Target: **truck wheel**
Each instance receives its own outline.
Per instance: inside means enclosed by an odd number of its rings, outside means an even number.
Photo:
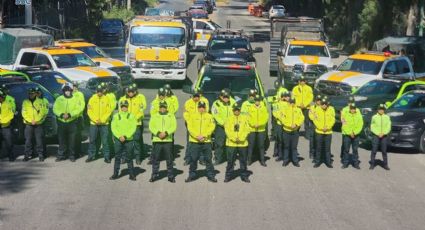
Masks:
[[[419,144],[419,149],[421,153],[425,153],[425,130],[424,132],[421,136],[421,138]]]

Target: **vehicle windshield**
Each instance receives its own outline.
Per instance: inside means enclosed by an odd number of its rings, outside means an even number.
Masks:
[[[131,44],[137,46],[158,46],[162,47],[167,46],[171,46],[176,47],[184,45],[185,41],[185,32],[184,28],[174,27],[166,27],[144,26],[139,26],[131,28],[130,41]]]
[[[371,96],[388,95],[392,95],[396,96],[400,89],[402,85],[402,84],[396,82],[388,81],[387,81],[374,80],[367,83],[358,89],[355,93],[355,95],[362,96]]]
[[[383,63],[381,62],[370,61],[366,60],[354,59],[348,58],[350,59],[345,60],[338,68],[337,70],[342,71],[350,71],[374,75],[378,74],[381,68]]]
[[[275,5],[274,4],[273,9],[283,10],[285,8],[283,6],[279,5]]]
[[[211,43],[209,47],[209,50],[244,50],[248,51],[249,49],[249,44],[247,40],[239,38],[240,39],[217,39],[211,40]]]
[[[53,55],[52,57],[56,64],[58,68],[71,68],[83,66],[89,66],[94,67],[97,65],[85,54],[62,54],[60,55]]]
[[[87,47],[78,47],[77,49],[83,52],[89,56],[91,58],[102,58],[107,57],[106,53],[103,50],[96,46],[89,46]]]
[[[28,98],[28,89],[31,88],[39,87],[41,86],[35,83],[27,83],[25,84],[10,84],[5,86],[9,89],[9,93],[15,100],[17,105],[21,105],[24,100]],[[54,97],[47,91],[42,87],[41,88],[44,97],[49,101],[52,105],[54,101]]]
[[[425,112],[425,94],[423,93],[415,93],[411,92],[413,93],[408,93],[404,95],[395,102],[395,103],[390,107],[394,109],[405,110],[412,110],[421,112]]]
[[[123,26],[121,21],[117,20],[105,20],[101,22],[100,25],[101,28],[106,28],[117,27],[121,27]]]
[[[34,73],[27,73],[31,76],[31,80],[41,85],[47,89],[47,90],[53,94],[61,94],[62,92],[61,88],[63,87],[61,86],[67,82],[72,82],[62,74],[58,72],[36,72]]]
[[[287,56],[300,56],[304,55],[311,56],[325,57],[329,57],[329,54],[325,46],[320,46],[302,45],[290,45]]]
[[[236,94],[241,93],[245,93],[247,90],[255,88],[259,91],[259,84],[257,81],[255,73],[253,70],[248,70],[226,69],[212,69],[205,72],[200,82],[199,86],[202,91],[207,93],[212,92],[216,93],[220,91],[225,88],[229,88],[232,92]]]

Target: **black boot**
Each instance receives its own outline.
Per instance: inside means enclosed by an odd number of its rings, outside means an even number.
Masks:
[[[114,172],[114,174],[108,179],[112,180],[115,180],[119,178],[118,172]]]

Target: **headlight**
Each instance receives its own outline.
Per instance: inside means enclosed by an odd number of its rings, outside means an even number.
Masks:
[[[284,66],[284,71],[287,72],[292,72],[293,68],[293,66],[285,65]]]
[[[372,108],[362,108],[361,111],[362,114],[365,115],[371,112],[372,112]]]
[[[186,66],[185,62],[183,61],[177,61],[179,62],[175,62],[173,65],[174,67],[179,68],[185,68]]]
[[[414,135],[416,132],[417,131],[416,128],[412,127],[405,127],[401,129],[400,134],[401,135]]]

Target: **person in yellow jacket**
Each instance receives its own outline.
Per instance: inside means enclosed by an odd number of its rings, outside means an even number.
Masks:
[[[246,116],[241,114],[241,106],[237,103],[233,105],[233,115],[229,117],[225,124],[226,142],[226,149],[228,162],[227,164],[224,183],[228,183],[232,178],[236,157],[238,157],[240,164],[240,175],[243,182],[250,183],[247,167],[248,136],[250,131],[248,120]]]
[[[377,113],[372,117],[371,121],[370,130],[373,135],[372,140],[372,147],[370,165],[370,170],[373,170],[375,167],[375,159],[378,149],[380,149],[382,153],[383,159],[383,168],[386,170],[390,170],[388,163],[387,148],[388,136],[391,131],[391,119],[386,113],[385,115],[386,108],[385,104],[379,104]]]
[[[266,133],[266,128],[268,123],[269,115],[267,108],[263,102],[263,98],[259,95],[254,96],[254,105],[250,106],[247,111],[248,112],[247,119],[248,117],[248,122],[250,129],[250,133],[248,136],[248,154],[247,161],[248,165],[252,164],[254,149],[258,148],[260,159],[260,163],[263,167],[267,166],[265,162],[265,146],[267,131]]]
[[[159,177],[160,156],[163,154],[165,155],[167,167],[168,181],[175,184],[175,176],[173,170],[173,159],[174,161],[173,152],[173,136],[177,128],[177,124],[175,116],[173,113],[169,113],[167,109],[167,103],[164,101],[159,104],[159,113],[152,115],[149,124],[149,129],[153,136],[152,141],[153,146],[152,149],[152,175],[150,179],[150,183],[156,181]]]
[[[292,91],[292,95],[295,99],[296,104],[302,111],[305,117],[307,118],[308,116],[310,104],[311,104],[314,98],[313,91],[312,87],[311,87],[306,83],[306,79],[302,75],[299,80],[299,84],[295,86]],[[313,131],[309,125],[310,125],[309,120],[305,119],[304,124],[304,128],[305,132],[304,134],[305,138],[309,138],[311,136],[310,132],[314,132]]]
[[[162,87],[164,88],[166,92],[166,96],[165,99],[167,103],[169,108],[169,112],[176,114],[179,108],[179,102],[177,96],[173,93],[170,85],[168,84],[166,84]]]
[[[44,104],[43,108],[45,111],[47,115],[49,111],[49,101],[44,96],[42,91],[40,87],[36,87],[35,90],[36,93],[36,97],[42,100],[43,102],[43,106]]]
[[[28,99],[23,100],[22,108],[22,112],[21,112],[25,126],[25,146],[24,151],[25,155],[24,157],[24,161],[30,160],[32,154],[34,149],[33,144],[33,139],[35,139],[35,151],[39,157],[39,161],[44,161],[44,146],[43,141],[44,137],[43,128],[42,126],[48,112],[45,108],[44,100],[37,98],[37,91],[33,88],[28,89]]]
[[[270,95],[267,97],[267,101],[271,108],[271,114],[273,114],[273,110],[276,106],[276,105],[281,99],[282,92],[283,93],[288,91],[288,90],[282,86],[281,81],[277,80],[274,83],[275,95]],[[271,128],[272,135],[272,139],[270,140],[274,140],[276,146],[277,140],[276,142],[277,136],[277,130],[280,130],[280,125],[277,124],[277,121],[273,115],[272,118],[272,130]],[[276,157],[279,155],[275,151],[273,156]]]
[[[75,148],[76,156],[84,155],[82,152],[82,131],[84,128],[84,116],[83,116],[85,109],[86,106],[84,94],[78,89],[79,83],[75,81],[72,83],[73,89],[73,96],[77,98],[78,103],[80,103],[83,108],[84,108],[78,116],[77,121],[76,119],[77,125],[77,127],[75,139]]]
[[[208,114],[209,110],[209,104],[208,100],[204,97],[203,98],[202,91],[200,90],[195,90],[193,93],[192,97],[187,100],[184,105],[185,110],[183,114],[183,119],[184,117],[186,128],[191,115],[199,113],[198,112],[198,107],[199,103],[203,103],[206,104],[205,109]],[[187,145],[186,146],[184,160],[185,161],[184,165],[189,165],[190,163],[189,144],[190,146],[189,136],[189,132],[187,129],[186,141]],[[203,165],[205,163],[202,156],[200,158]]]
[[[282,124],[279,120],[279,117],[281,117],[283,113],[289,105],[289,101],[291,97],[290,93],[288,91],[281,93],[279,101],[273,105],[273,114],[272,114],[276,123],[277,127],[275,130],[276,140],[275,138],[274,151],[274,155],[272,156],[276,157],[275,161],[282,161],[283,159],[283,144],[284,146],[283,133]]]
[[[156,98],[151,102],[150,113],[151,116],[158,114],[160,109],[159,106],[161,102],[166,102],[167,104],[167,110],[169,113],[176,114],[177,111],[175,107],[175,104],[168,104],[167,97],[167,91],[163,88],[159,88],[158,91]]]
[[[328,168],[333,168],[331,158],[331,152],[332,130],[335,123],[335,111],[333,107],[329,105],[328,99],[322,99],[321,104],[322,105],[315,110],[316,117],[314,120],[316,140],[316,158],[314,166],[316,168],[320,166],[322,162],[322,150],[324,151],[325,163]]]
[[[63,95],[59,96],[55,101],[53,107],[53,112],[57,118],[58,126],[58,135],[59,145],[57,157],[56,161],[61,161],[66,159],[65,154],[68,153],[69,159],[74,163],[76,159],[75,148],[75,138],[77,131],[77,121],[79,116],[84,109],[84,105],[80,102],[78,98],[73,95],[73,88],[71,84],[64,84],[62,87]]]
[[[147,107],[146,99],[145,96],[137,91],[137,85],[133,84],[126,88],[126,95],[121,97],[119,100],[119,102],[126,100],[129,102],[129,106],[128,111],[134,115],[138,122],[136,132],[134,135],[134,152],[136,160],[136,164],[139,165],[141,164],[142,157],[145,153],[144,148],[143,132],[144,128],[143,121],[144,116],[144,112]]]
[[[5,84],[2,84],[0,88],[0,91],[2,91],[6,101],[12,105],[13,113],[17,112],[16,111],[16,105],[15,98],[10,95],[9,94],[9,90],[6,86]]]
[[[316,137],[314,129],[315,130],[314,120],[317,118],[316,111],[317,109],[321,107],[321,102],[324,97],[320,96],[322,95],[317,95],[315,98],[315,102],[309,109],[308,117],[305,117],[305,119],[309,119],[311,130],[313,130],[314,131],[310,132],[309,143],[309,157],[312,161],[314,165],[315,162],[315,156],[316,152],[315,145]]]
[[[200,101],[197,106],[198,108],[198,112],[192,114],[187,122],[190,143],[189,147],[190,159],[189,176],[184,182],[190,182],[195,180],[197,176],[196,169],[197,171],[197,165],[200,155],[205,162],[208,180],[213,183],[217,182],[215,175],[214,167],[212,163],[212,153],[211,136],[215,129],[215,122],[213,116],[207,112],[207,105],[204,101]]]
[[[86,162],[90,162],[96,159],[96,155],[97,149],[97,141],[100,137],[100,142],[102,146],[102,150],[104,157],[105,163],[110,163],[110,144],[108,140],[109,134],[109,122],[113,111],[111,105],[110,98],[106,96],[106,89],[102,85],[98,85],[96,89],[96,94],[92,95],[88,102],[87,109],[87,113],[90,120],[89,140],[88,155]]]
[[[127,162],[129,173],[129,179],[135,181],[136,179],[133,162],[132,156],[134,143],[134,135],[136,131],[137,125],[137,120],[133,114],[128,111],[129,102],[125,100],[119,103],[120,111],[114,115],[111,123],[111,127],[113,136],[115,157],[114,164],[114,172],[110,179],[110,180],[114,180],[119,178],[120,165],[123,157],[125,162]]]
[[[224,154],[225,150],[226,136],[224,128],[225,123],[232,113],[232,106],[236,103],[232,101],[230,93],[223,89],[220,93],[219,97],[213,104],[211,110],[213,116],[216,122],[216,128],[214,134],[215,141],[214,165],[222,164],[221,163],[226,160]]]
[[[303,114],[300,108],[295,105],[295,100],[290,98],[289,104],[283,112],[279,120],[282,123],[283,131],[284,148],[283,153],[283,166],[287,166],[291,160],[295,167],[299,167],[298,149],[297,151],[299,136],[299,130],[305,119]]]
[[[348,113],[342,113],[341,115],[342,127],[341,127],[343,138],[343,148],[342,167],[343,169],[347,168],[350,162],[349,159],[349,151],[351,146],[353,153],[353,168],[360,169],[359,165],[360,163],[358,154],[359,140],[359,136],[362,130],[363,126],[363,119],[362,115],[354,103],[349,104],[349,109]]]
[[[114,111],[117,107],[117,99],[113,91],[112,92],[112,87],[110,83],[102,82],[101,84],[106,90],[106,96],[109,97],[111,105],[111,107]]]
[[[350,105],[353,103],[355,103],[355,99],[354,96],[350,96],[348,99],[347,105],[345,107],[344,106],[340,112],[340,120],[342,125],[344,123],[343,118],[344,114],[349,114],[350,112]],[[342,162],[343,158],[344,146],[342,143],[341,147],[341,151],[340,155],[341,163],[344,163]],[[361,111],[357,108],[357,109],[359,112]]]
[[[258,91],[255,89],[251,89],[248,94],[248,98],[242,103],[241,112],[244,115],[248,115],[250,107],[255,105],[255,98],[258,94]],[[265,106],[267,106],[266,102],[263,100],[260,102]]]
[[[10,99],[12,97],[8,95],[3,92],[5,91],[0,90],[0,117],[1,137],[0,142],[5,144],[4,145],[4,155],[8,155],[9,157],[9,161],[15,161],[15,156],[12,150],[13,149],[12,134],[11,126],[10,126],[15,114],[15,110],[16,106],[14,103],[15,100]],[[9,100],[7,100],[7,96],[9,96]]]

